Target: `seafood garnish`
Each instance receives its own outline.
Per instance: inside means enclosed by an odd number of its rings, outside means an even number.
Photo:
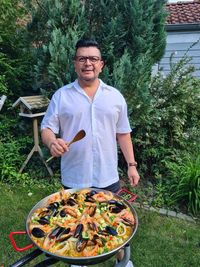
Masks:
[[[29,231],[32,239],[40,248],[60,256],[71,257],[87,257],[99,255],[112,250],[123,244],[131,235],[135,226],[135,219],[131,210],[127,204],[122,202],[110,192],[106,191],[98,191],[87,189],[82,189],[75,193],[71,193],[62,189],[61,191],[50,196],[45,206],[35,210],[31,216],[29,227]]]

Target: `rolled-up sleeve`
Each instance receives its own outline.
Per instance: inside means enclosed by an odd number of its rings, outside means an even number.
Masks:
[[[128,117],[127,110],[127,105],[123,96],[122,95],[121,102],[122,100],[121,109],[119,115],[119,119],[118,117],[116,132],[119,133],[127,133],[131,132],[131,129]]]
[[[58,134],[59,132],[59,123],[58,112],[59,100],[57,95],[55,94],[54,94],[50,102],[44,117],[41,123],[41,130],[48,128],[52,130],[55,134]]]

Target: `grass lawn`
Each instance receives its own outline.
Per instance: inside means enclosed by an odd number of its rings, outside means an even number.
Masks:
[[[194,223],[186,222],[176,218],[171,218],[151,212],[138,209],[139,225],[136,235],[132,238],[131,247],[131,257],[134,261],[136,267],[200,267],[200,223]],[[27,215],[30,210],[39,200],[54,192],[47,187],[43,189],[36,186],[32,187],[31,189],[23,187],[9,187],[4,184],[0,184],[1,189],[0,206],[0,267],[3,262],[5,267],[9,266],[25,255],[29,253],[31,250],[24,252],[15,252],[8,237],[10,232],[13,231],[25,230],[25,224]],[[29,243],[28,237],[24,236],[17,236],[16,241],[19,247],[23,247]],[[108,261],[98,265],[94,267],[112,267],[114,264],[114,257]],[[26,266],[33,266],[44,258],[43,254]],[[52,266],[61,267],[67,266],[63,263],[58,263]],[[57,187],[54,191],[58,191]]]

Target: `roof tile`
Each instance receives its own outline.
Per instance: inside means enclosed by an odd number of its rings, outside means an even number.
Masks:
[[[169,15],[167,18],[166,23],[169,24],[185,24],[200,23],[200,1],[197,1],[181,2],[182,1],[175,3],[170,3],[166,4],[166,8],[169,13]]]

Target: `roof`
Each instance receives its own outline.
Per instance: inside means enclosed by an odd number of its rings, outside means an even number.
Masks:
[[[39,95],[35,96],[28,96],[20,97],[12,106],[12,107],[16,107],[21,104],[25,105],[29,110],[43,108],[43,107],[47,107],[49,103],[49,99],[46,97],[42,95]]]
[[[166,8],[170,13],[170,14],[167,18],[167,23],[165,23],[169,25],[180,24],[200,24],[200,1],[195,1],[181,2],[182,1],[175,3],[170,3],[166,4]]]

